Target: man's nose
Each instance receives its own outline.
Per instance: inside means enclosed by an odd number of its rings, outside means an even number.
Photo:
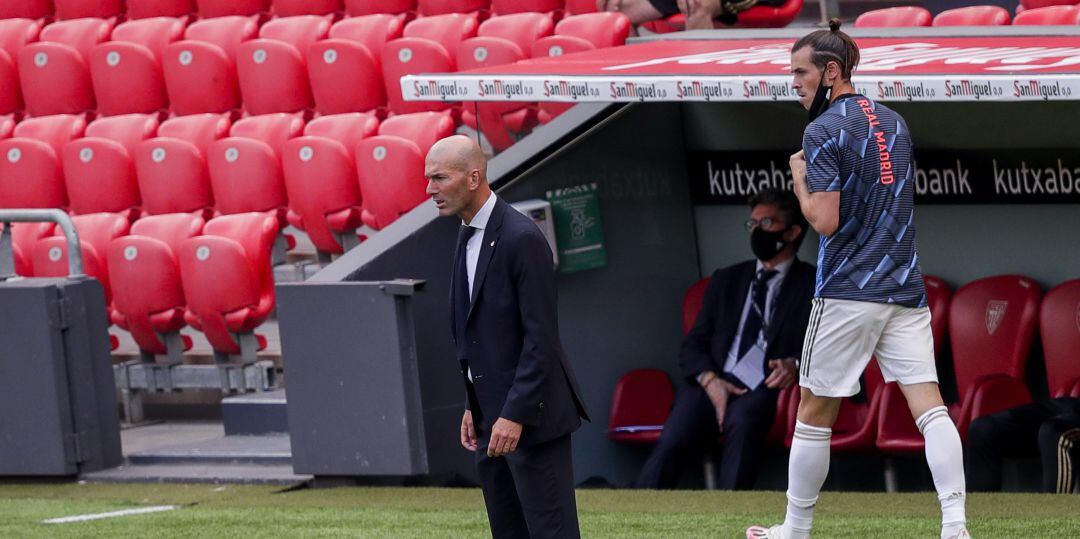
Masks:
[[[429,180],[427,183],[426,190],[426,194],[430,195],[434,195],[438,192],[433,181]]]

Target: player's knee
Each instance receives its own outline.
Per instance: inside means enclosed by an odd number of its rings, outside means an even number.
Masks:
[[[981,417],[976,419],[970,424],[968,432],[968,442],[970,446],[983,446],[992,442],[994,426],[992,419],[988,417]]]
[[[820,427],[831,428],[835,422],[840,408],[841,399],[833,397],[824,397],[815,395],[807,389],[803,388],[797,416],[800,422],[813,426]]]
[[[1062,433],[1069,428],[1056,418],[1049,418],[1040,425],[1038,435],[1038,442],[1041,447],[1054,449],[1058,446]]]

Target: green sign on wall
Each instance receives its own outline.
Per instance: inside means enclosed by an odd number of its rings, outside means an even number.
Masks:
[[[554,217],[560,269],[563,274],[606,266],[607,260],[604,245],[603,230],[596,184],[591,184],[553,190],[547,192],[547,197],[551,204]]]

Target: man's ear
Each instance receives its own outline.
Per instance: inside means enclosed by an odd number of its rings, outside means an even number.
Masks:
[[[474,191],[478,189],[480,184],[480,174],[479,170],[473,169],[468,174],[468,187],[470,191]]]
[[[839,64],[834,61],[827,62],[823,77],[830,87],[838,81],[840,74]]]

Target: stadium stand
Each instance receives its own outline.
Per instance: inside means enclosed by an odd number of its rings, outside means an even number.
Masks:
[[[186,31],[184,40],[168,45],[165,49],[163,64],[165,80],[172,111],[180,116],[207,112],[221,113],[240,108],[241,103],[235,65],[237,50],[242,42],[255,38],[258,32],[258,25],[253,18],[234,16],[199,21],[190,25]]]
[[[107,255],[109,244],[116,238],[127,235],[129,230],[129,221],[124,215],[112,213],[98,213],[94,214],[72,216],[72,220],[79,236],[85,274],[100,281],[104,289],[107,306],[111,303],[112,294]],[[33,247],[32,263],[33,275],[37,277],[63,277],[69,275],[67,240],[57,227],[55,235],[41,239]]]
[[[271,0],[197,0],[199,15],[202,18],[209,18],[231,16],[243,16],[264,14],[270,11],[271,4]]]
[[[491,0],[491,10],[496,15],[502,15],[531,12],[538,13],[550,13],[563,11],[565,6],[564,0]]]
[[[476,14],[459,14],[455,13],[425,17],[413,21],[405,27],[402,38],[388,42],[383,49],[381,58],[384,81],[386,86],[388,106],[391,112],[399,114],[428,111],[443,110],[451,107],[450,103],[417,101],[407,102],[403,100],[399,79],[405,75],[428,72],[452,72],[457,70],[455,57],[461,41],[476,36],[478,19]]]
[[[919,6],[901,6],[897,7],[867,11],[858,16],[855,22],[855,28],[888,27],[920,27],[931,26],[933,17],[929,10]]]
[[[1026,9],[1022,12],[1017,14],[1012,24],[1018,26],[1025,25],[1075,25],[1080,24],[1080,5],[1057,5],[1030,9]]]
[[[84,138],[73,140],[64,147],[62,160],[64,175],[71,211],[76,214],[83,214],[104,212],[121,213],[133,221],[140,215],[141,200],[134,162],[135,147],[141,142],[155,136],[158,128],[158,121],[155,115],[134,114],[101,118],[91,123],[86,129]]]
[[[168,108],[168,101],[161,64],[162,54],[167,45],[183,38],[185,24],[180,18],[156,17],[125,22],[114,28],[111,41],[94,47],[89,56],[90,71],[97,103],[97,112],[105,116],[132,113],[149,113]]]
[[[51,17],[54,12],[54,7],[51,0],[6,0],[0,3],[0,19],[18,18],[37,19],[41,19]]]
[[[566,0],[565,5],[565,10],[568,15],[574,15],[590,13],[594,13],[598,11],[598,3],[594,0]]]
[[[615,442],[628,445],[655,445],[659,439],[674,399],[674,391],[672,383],[668,376],[662,369],[635,369],[623,375],[616,384],[612,395],[607,433],[607,437]]]
[[[41,30],[41,24],[37,21],[29,19],[8,19],[0,21],[0,114],[10,114],[23,109],[23,102],[18,73],[18,66],[17,62],[19,51],[28,44],[36,40]]]
[[[423,17],[456,13],[458,14],[475,13],[490,10],[491,0],[418,0],[418,8],[419,14]]]
[[[374,114],[348,113],[315,119],[306,126],[304,136],[290,140],[285,144],[282,158],[286,189],[289,200],[288,221],[294,226],[305,231],[319,252],[326,258],[331,254],[341,254],[359,242],[355,230],[362,225],[362,200],[354,154],[356,146],[362,139],[377,134],[379,123]]]
[[[944,11],[935,16],[932,25],[937,26],[997,26],[1008,25],[1011,19],[1008,11],[1002,7],[986,5],[987,6],[969,6]]]
[[[127,0],[127,15],[128,19],[138,19],[158,17],[187,17],[197,12],[197,6],[195,0]]]
[[[345,0],[345,8],[347,16],[351,17],[375,14],[388,14],[406,17],[409,19],[414,16],[417,10],[417,4],[416,0]]]
[[[0,208],[65,208],[68,203],[62,170],[61,159],[64,146],[72,140],[81,137],[86,127],[86,120],[80,115],[58,115],[25,120],[16,126],[13,133],[14,137],[0,142]]]
[[[29,44],[19,51],[18,70],[27,113],[31,116],[42,116],[56,114],[78,114],[95,108],[95,101],[87,62],[92,48],[108,39],[113,29],[112,23],[106,20],[89,18],[55,22],[43,28],[40,33],[38,42]]]
[[[0,140],[10,138],[13,134],[16,123],[15,118],[11,115],[4,116],[0,116]]]
[[[344,8],[342,0],[273,0],[272,8],[274,16],[279,17],[287,17],[305,15],[325,15],[339,13],[343,12]]]
[[[206,224],[201,235],[181,242],[179,257],[182,284],[188,307],[185,318],[188,324],[204,333],[217,355],[230,356],[240,355],[245,362],[255,361],[254,352],[267,346],[265,337],[254,334],[254,329],[267,320],[273,310],[275,301],[271,261],[271,253],[279,227],[276,218],[265,213],[245,213],[216,217]]]
[[[212,216],[214,203],[206,158],[210,145],[215,141],[228,136],[231,122],[227,114],[202,114],[175,118],[163,122],[158,129],[158,137],[138,144],[135,151],[135,164],[144,211],[150,214],[187,213],[198,212],[206,220]]]
[[[327,37],[331,24],[328,17],[313,15],[304,15],[271,20],[262,26],[259,39],[248,41],[239,46],[237,58],[237,67],[244,108],[249,114],[257,115],[281,112],[294,112],[312,108],[313,102],[307,69],[307,49],[315,42]]]
[[[62,20],[85,18],[100,18],[107,19],[119,17],[124,14],[125,8],[123,0],[54,0],[56,18]]]
[[[188,337],[178,333],[185,325],[186,300],[182,286],[178,256],[182,242],[201,233],[205,223],[201,217],[191,214],[180,213],[145,217],[132,225],[129,235],[112,240],[108,249],[108,266],[114,294],[110,317],[114,324],[130,332],[142,352],[150,359],[155,355],[168,355],[175,360],[183,352],[191,348],[192,340]]]
[[[242,119],[231,126],[230,137],[216,141],[210,145],[208,163],[216,210],[222,214],[232,214],[252,212],[269,212],[284,226],[287,201],[281,167],[281,152],[286,141],[302,134],[305,123],[299,115],[279,113]]]
[[[518,13],[509,15],[492,17],[480,25],[477,36],[463,41],[457,51],[458,69],[466,70],[512,63],[529,57],[537,40],[551,35],[554,27],[551,15],[540,13]],[[522,133],[533,128],[538,122],[538,104],[506,103],[471,103],[464,107],[462,117],[464,123],[475,129],[480,129],[496,151],[504,150],[516,142],[513,133]]]
[[[386,14],[374,14],[345,19],[335,24],[330,30],[328,39],[315,43],[309,48],[307,62],[316,111],[325,114],[366,111],[385,106],[386,102],[386,90],[383,83],[380,58],[383,46],[389,41],[401,37],[405,25],[399,17]]]
[[[1057,286],[1048,292],[1043,299],[1039,314],[1040,330],[1050,397],[1055,398],[1070,396],[1080,398],[1080,332],[1077,331],[1080,324],[1080,280],[1071,280]]]

